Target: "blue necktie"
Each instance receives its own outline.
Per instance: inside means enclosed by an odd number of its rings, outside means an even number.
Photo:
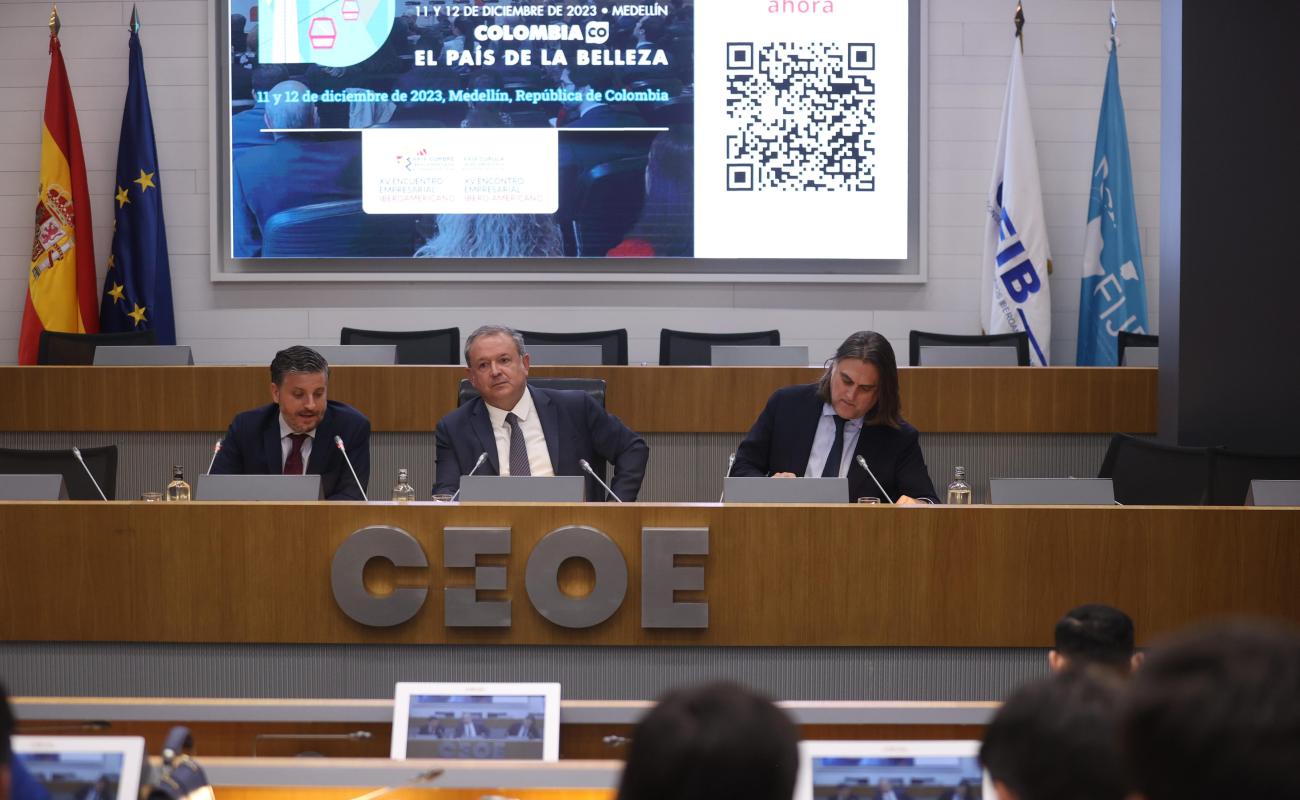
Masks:
[[[834,418],[836,431],[833,445],[822,472],[821,477],[838,477],[843,454],[843,443],[845,427],[847,420],[837,415]]]
[[[531,476],[530,463],[524,438],[519,419],[512,411],[506,415],[506,422],[511,427],[509,457],[509,468],[511,476]]]

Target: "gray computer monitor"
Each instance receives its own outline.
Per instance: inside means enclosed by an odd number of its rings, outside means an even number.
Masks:
[[[68,499],[66,484],[61,474],[0,474],[0,500],[25,501],[60,500]]]
[[[990,500],[993,505],[1115,505],[1115,500],[1112,480],[1107,478],[990,478]]]
[[[920,347],[919,358],[919,366],[1019,366],[1018,355],[1016,347],[998,346],[935,346],[925,345]]]
[[[1252,479],[1245,501],[1245,505],[1263,507],[1267,506],[1278,507],[1300,507],[1300,480],[1274,480]]]
[[[495,476],[474,475],[461,477],[459,500],[473,502],[585,502],[585,478],[578,476]]]
[[[1132,367],[1158,367],[1159,347],[1133,347],[1125,347],[1124,364],[1121,366]]]
[[[95,348],[93,364],[97,366],[159,366],[194,365],[191,347],[187,345],[150,345],[110,346],[100,345]]]
[[[396,344],[376,344],[374,345],[328,345],[312,347],[331,365],[396,365]]]
[[[198,477],[195,489],[195,499],[207,501],[310,501],[322,499],[320,475],[219,475],[205,474]]]
[[[843,477],[827,478],[797,478],[729,477],[724,480],[724,503],[849,503],[848,479]]]
[[[587,366],[597,366],[602,364],[603,354],[603,348],[599,345],[527,345],[527,351],[532,365]]]
[[[746,346],[716,345],[711,347],[711,364],[715,366],[809,366],[808,348],[804,346],[782,346],[752,345]]]

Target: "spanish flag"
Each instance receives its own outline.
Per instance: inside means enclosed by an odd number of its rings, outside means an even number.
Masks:
[[[36,364],[40,335],[44,330],[95,334],[99,330],[98,295],[92,237],[91,209],[79,128],[59,42],[57,14],[52,14],[50,45],[51,60],[43,120],[39,190],[35,211],[35,232],[18,353],[20,364]]]

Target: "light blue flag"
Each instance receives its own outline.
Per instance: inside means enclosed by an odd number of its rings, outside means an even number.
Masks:
[[[1148,333],[1146,293],[1125,118],[1119,84],[1116,50],[1113,38],[1097,135],[1088,213],[1079,314],[1077,366],[1117,366],[1117,335],[1120,331]]]

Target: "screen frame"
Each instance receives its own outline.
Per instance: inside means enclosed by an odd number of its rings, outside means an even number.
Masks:
[[[210,0],[213,49],[209,55],[209,278],[212,283],[543,283],[558,282],[600,284],[649,283],[796,284],[925,284],[928,280],[928,241],[929,69],[928,0],[903,0],[909,5],[909,161],[908,258],[897,260],[827,259],[803,262],[792,259],[707,259],[662,258],[648,259],[407,259],[236,259],[228,255],[231,234],[230,203],[230,49],[229,0]],[[573,270],[576,263],[593,264],[590,270]]]
[[[857,758],[862,757],[893,757],[898,758],[936,756],[978,757],[980,742],[975,740],[905,740],[899,741],[877,740],[804,740],[799,743],[799,764],[793,800],[814,800],[812,765],[814,758],[827,757]],[[991,778],[986,770],[982,769],[982,797],[986,800],[994,800],[995,796]]]
[[[25,754],[64,753],[110,753],[123,755],[122,769],[118,782],[116,800],[138,800],[139,787],[143,774],[145,741],[143,737],[109,736],[63,736],[13,735],[11,739],[12,751],[16,757]]]
[[[561,684],[557,683],[466,683],[444,682],[398,682],[395,686],[390,752],[390,759],[405,761],[409,723],[410,703],[415,696],[429,695],[500,696],[542,696],[544,701],[543,712],[542,761],[549,762],[559,761],[560,707]]]

